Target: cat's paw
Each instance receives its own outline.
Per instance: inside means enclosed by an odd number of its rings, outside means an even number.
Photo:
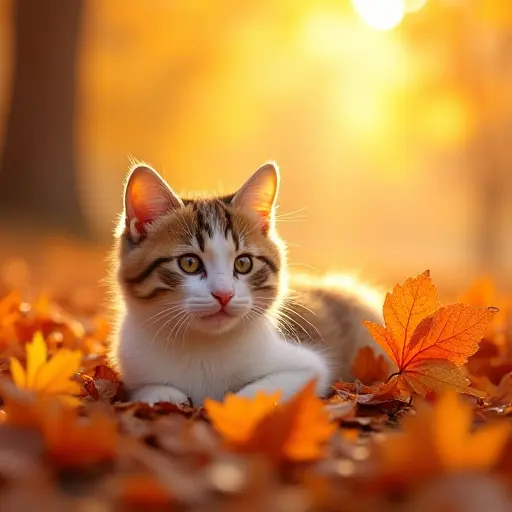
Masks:
[[[145,386],[137,389],[131,393],[131,400],[136,401],[145,402],[151,405],[153,405],[159,402],[170,402],[179,405],[191,406],[191,400],[181,391],[171,386],[161,385],[151,385],[149,386]]]

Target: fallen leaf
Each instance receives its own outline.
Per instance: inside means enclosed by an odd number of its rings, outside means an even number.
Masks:
[[[447,389],[451,389],[461,393],[470,394],[479,397],[483,397],[486,395],[468,387],[468,379],[463,368],[448,360],[439,359],[434,360],[430,360],[419,361],[408,366],[406,371],[399,375],[398,379],[405,383],[411,390],[420,395],[425,397],[430,391],[439,394]]]
[[[94,368],[93,377],[81,373],[78,378],[82,385],[82,391],[81,396],[86,399],[96,401],[100,401],[108,403],[112,403],[116,401],[125,399],[124,387],[117,373],[108,366],[104,364],[99,364]]]
[[[499,384],[496,386],[485,377],[475,378],[479,388],[484,390],[491,405],[496,406],[508,406],[512,404],[512,372],[511,372],[504,375]]]
[[[63,396],[72,401],[72,395],[80,394],[80,385],[70,378],[79,371],[82,356],[80,351],[73,351],[66,349],[59,349],[48,361],[48,353],[47,346],[41,334],[37,332],[32,342],[26,345],[26,371],[18,359],[11,357],[10,366],[11,374],[13,381],[18,388],[32,391],[41,395]]]
[[[498,461],[510,436],[511,428],[506,420],[482,426],[474,432],[472,428],[472,406],[462,402],[455,392],[451,391],[441,395],[433,406],[424,402],[418,405],[416,414],[408,416],[402,421],[402,433],[391,434],[380,442],[378,454],[382,480],[399,486],[410,485],[412,481],[429,477],[444,472],[487,470],[493,467]]]
[[[308,460],[320,457],[323,453],[323,443],[336,431],[336,425],[331,420],[322,400],[317,397],[315,390],[315,381],[308,384],[285,404],[279,409],[261,421],[256,435],[260,434],[262,439],[265,439],[264,431],[266,426],[268,435],[272,435],[273,427],[288,417],[293,418],[291,431],[283,448],[283,453],[289,460]]]
[[[391,294],[387,295],[384,306],[385,327],[367,320],[363,322],[376,341],[385,351],[398,368],[399,384],[414,392],[424,396],[430,391],[438,392],[453,387],[459,392],[476,393],[469,388],[469,382],[459,367],[466,363],[469,357],[477,351],[479,343],[498,309],[490,307],[486,308],[457,304],[440,307],[435,286],[431,282],[428,270],[416,278],[410,278],[401,286],[397,285]]]
[[[338,394],[347,400],[352,400],[361,404],[373,405],[386,402],[397,401],[408,402],[411,397],[398,387],[397,376],[394,376],[385,383],[369,386],[357,382],[355,383],[337,382],[334,387]]]
[[[272,394],[268,394],[262,391],[258,391],[253,399],[239,396],[235,394],[227,394],[223,402],[218,402],[212,399],[205,399],[204,406],[206,411],[216,430],[226,439],[236,444],[243,444],[248,442],[251,438],[256,428],[259,421],[266,415],[276,408],[282,392],[276,392]]]
[[[486,308],[461,304],[454,304],[439,308],[435,313],[423,319],[417,327],[410,341],[406,355],[401,363],[404,367],[418,360],[437,359],[447,359],[458,365],[462,365],[466,363],[469,357],[477,351],[479,342],[483,337],[488,326],[498,310],[492,307]]]
[[[392,360],[397,361],[403,360],[405,350],[416,328],[423,319],[438,309],[440,305],[436,286],[432,282],[429,270],[416,277],[407,279],[404,284],[395,286],[392,293],[387,293],[383,309],[384,321],[393,341],[390,345],[383,346]]]
[[[390,373],[390,366],[383,355],[376,355],[374,351],[371,347],[364,347],[359,350],[353,362],[351,372],[356,379],[367,385],[371,385],[377,383],[386,381]]]
[[[287,402],[277,406],[278,393],[271,395],[260,393],[252,400],[234,396],[228,396],[223,404],[211,400],[205,401],[205,409],[217,431],[223,435],[230,445],[238,450],[266,454],[271,460],[279,461],[284,459],[300,461],[318,458],[323,452],[323,445],[336,429],[335,423],[331,420],[322,400],[317,397],[315,391],[315,382],[311,381]]]
[[[41,412],[40,427],[44,437],[47,457],[55,464],[60,467],[80,467],[90,464],[114,459],[117,454],[117,446],[118,438],[117,425],[113,419],[94,409],[86,416],[80,416],[75,408],[66,407],[57,401],[46,405],[45,410]]]
[[[66,400],[59,397],[45,395],[39,396],[14,387],[9,383],[4,383],[1,388],[4,401],[5,423],[18,427],[30,427],[39,430],[44,438],[45,452],[50,461],[60,467],[79,467],[89,464],[115,458],[117,451],[118,430],[113,416],[108,416],[97,408],[90,408],[87,415],[81,415],[78,408],[69,406]]]

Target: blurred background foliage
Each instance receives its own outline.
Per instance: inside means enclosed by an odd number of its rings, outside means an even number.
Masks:
[[[104,257],[116,215],[120,211],[122,184],[131,156],[157,167],[175,189],[233,190],[264,161],[274,158],[281,166],[280,231],[290,246],[290,259],[295,270],[347,270],[386,284],[430,268],[441,287],[457,289],[467,286],[476,276],[491,275],[503,289],[512,283],[512,7],[509,0],[223,0],[215,2],[208,0],[0,0],[0,220],[4,279],[28,280],[28,266],[53,284],[85,283],[104,274]]]

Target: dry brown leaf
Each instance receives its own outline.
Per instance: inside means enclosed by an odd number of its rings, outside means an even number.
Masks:
[[[390,365],[383,355],[376,355],[374,351],[371,347],[363,347],[358,352],[352,364],[351,372],[353,376],[364,384],[370,385],[386,381],[390,374]]]

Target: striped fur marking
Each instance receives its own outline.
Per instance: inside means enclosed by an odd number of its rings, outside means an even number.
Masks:
[[[126,283],[133,284],[139,284],[146,280],[153,272],[163,264],[171,262],[175,258],[169,257],[161,257],[154,260],[149,264],[148,264],[144,270],[137,275],[133,277],[124,279]]]

